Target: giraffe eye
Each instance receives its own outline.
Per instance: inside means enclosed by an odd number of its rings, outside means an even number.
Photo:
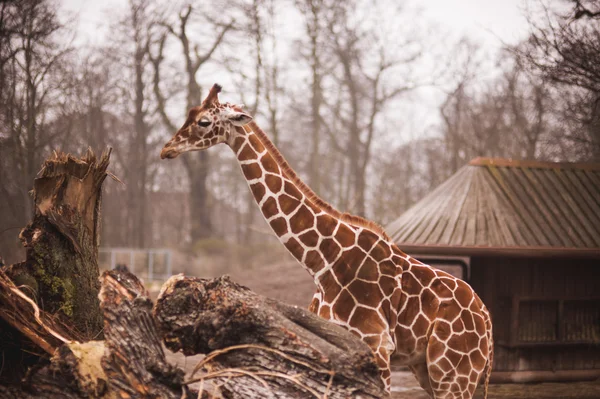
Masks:
[[[198,126],[203,127],[207,127],[212,123],[211,120],[210,120],[206,118],[203,118],[197,122]]]

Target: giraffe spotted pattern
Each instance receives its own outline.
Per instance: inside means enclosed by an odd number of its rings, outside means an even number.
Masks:
[[[423,388],[434,398],[472,398],[480,378],[484,375],[486,396],[493,355],[492,327],[490,315],[483,303],[468,284],[444,272],[425,265],[405,254],[388,238],[381,228],[363,219],[339,213],[321,200],[299,179],[267,137],[239,108],[228,104],[219,104],[217,98],[218,89],[214,88],[202,105],[191,110],[186,123],[161,152],[162,158],[173,158],[182,152],[206,148],[220,142],[225,142],[233,149],[252,193],[264,217],[284,246],[312,276],[317,287],[310,310],[354,333],[372,348],[386,388],[390,388],[390,358],[409,366]]]

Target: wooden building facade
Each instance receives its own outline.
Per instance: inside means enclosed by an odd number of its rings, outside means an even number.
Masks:
[[[495,354],[493,378],[497,380],[551,380],[600,378],[600,164],[561,164],[476,158],[392,223],[386,229],[403,251],[431,265],[445,269],[469,282],[491,311],[494,325]]]

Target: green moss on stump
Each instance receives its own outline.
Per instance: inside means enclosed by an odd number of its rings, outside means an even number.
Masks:
[[[60,311],[70,318],[72,318],[74,305],[73,301],[75,294],[75,288],[70,278],[62,275],[65,272],[59,269],[61,264],[68,264],[72,262],[62,258],[62,252],[56,249],[58,246],[50,246],[43,242],[39,241],[34,245],[33,252],[36,265],[33,273],[37,280],[42,292],[49,292],[54,302],[51,306],[53,311]],[[42,257],[41,253],[47,255]]]
[[[46,298],[44,303],[46,310],[54,313],[59,312],[71,319],[75,317],[77,290],[71,276],[80,274],[77,271],[79,265],[76,256],[72,256],[70,251],[66,251],[65,247],[71,245],[64,240],[57,239],[58,235],[51,234],[51,235],[46,234],[39,239],[34,241],[30,251],[31,257],[34,261],[31,269],[31,273],[37,281],[41,295]],[[50,224],[44,223],[42,231],[53,230]],[[48,299],[52,300],[49,304]]]

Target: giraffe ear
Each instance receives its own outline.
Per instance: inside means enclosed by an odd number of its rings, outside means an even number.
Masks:
[[[231,123],[236,126],[242,126],[250,122],[253,118],[249,115],[243,112],[231,110],[225,114],[224,118]]]

